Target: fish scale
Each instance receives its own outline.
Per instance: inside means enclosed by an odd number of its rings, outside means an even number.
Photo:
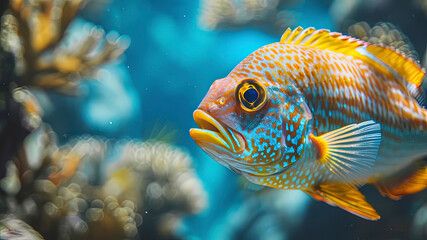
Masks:
[[[266,46],[250,55],[230,73],[229,77],[238,79],[243,77],[258,76],[264,77],[276,84],[286,85],[284,77],[296,84],[303,91],[314,115],[319,115],[319,129],[329,129],[330,122],[336,127],[355,122],[359,122],[374,117],[394,130],[383,134],[393,135],[399,132],[410,131],[421,124],[427,125],[425,111],[409,95],[406,89],[394,83],[391,87],[385,76],[361,61],[345,55],[328,51],[314,50],[309,50],[297,45],[284,45],[279,42]],[[273,66],[269,66],[264,62],[271,58],[267,55],[274,54],[273,50],[290,58],[282,57],[282,62],[275,61]],[[415,124],[408,125],[408,129],[402,129],[402,123],[408,119],[406,113]],[[340,108],[336,105],[331,104],[327,106],[327,102],[332,103],[339,102],[345,104],[347,108]],[[335,116],[328,116],[312,106],[320,106],[321,111],[331,112]],[[345,87],[350,95],[340,95]],[[314,86],[319,91],[312,91],[306,86]],[[403,110],[399,108],[388,105],[406,106]],[[387,93],[383,91],[379,92],[378,89],[388,88]],[[356,111],[356,116],[350,110],[352,106]],[[337,117],[335,112],[340,112],[343,117]],[[393,98],[393,102],[387,101],[389,96]],[[321,100],[313,104],[310,100]],[[340,69],[338,75],[333,69]],[[300,72],[301,67],[307,71]],[[325,61],[329,64],[320,64]],[[256,66],[251,69],[247,66]],[[274,78],[269,76],[273,74]],[[366,115],[364,118],[362,112]]]

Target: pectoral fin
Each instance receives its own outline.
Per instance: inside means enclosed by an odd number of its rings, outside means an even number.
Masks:
[[[362,181],[368,180],[372,168],[376,159],[381,140],[381,132],[380,125],[371,120],[357,124],[352,124],[333,131],[329,132],[318,137],[313,135],[309,136],[312,142],[318,151],[318,159],[327,169],[338,177],[341,182],[360,185]]]
[[[322,184],[318,185],[315,189],[311,190],[303,190],[308,194],[318,200],[321,200],[331,205],[335,205],[351,213],[363,218],[370,220],[378,220],[380,217],[376,211],[366,200],[364,195],[355,187],[347,184],[339,183],[334,183],[330,184]]]

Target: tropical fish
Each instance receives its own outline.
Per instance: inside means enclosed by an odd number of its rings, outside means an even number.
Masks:
[[[427,187],[427,166],[420,159],[427,154],[427,110],[423,108],[424,96],[421,85],[426,72],[414,61],[388,47],[373,45],[357,39],[324,29],[300,28],[287,29],[280,41],[260,48],[248,56],[224,78],[215,81],[193,115],[199,128],[190,129],[190,135],[203,150],[219,163],[254,183],[280,189],[299,189],[317,199],[341,208],[366,219],[375,220],[381,218],[357,188],[366,183],[373,183],[383,195],[394,199],[423,190]]]

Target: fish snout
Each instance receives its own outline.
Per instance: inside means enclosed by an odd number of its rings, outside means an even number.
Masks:
[[[199,128],[194,128],[190,129],[190,135],[197,144],[204,148],[215,150],[219,147],[223,149],[227,150],[235,154],[239,154],[244,150],[246,146],[246,142],[243,135],[232,129],[227,126],[216,119],[206,111],[200,108],[193,113],[193,117]]]

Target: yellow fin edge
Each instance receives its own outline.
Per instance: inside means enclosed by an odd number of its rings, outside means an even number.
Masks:
[[[364,195],[355,187],[347,184],[337,183],[330,183],[328,184],[322,184],[318,185],[315,189],[311,190],[305,190],[305,192],[317,200],[321,200],[331,205],[335,205],[355,215],[363,218],[369,220],[376,220],[380,219],[380,215],[376,211],[366,200]]]
[[[421,191],[427,188],[427,165],[423,163],[419,164],[417,161],[410,166],[402,172],[397,174],[397,176],[393,176],[391,179],[379,181],[374,183],[377,188],[383,196],[386,196],[392,199],[397,200],[406,195],[413,194]]]
[[[392,78],[397,78],[389,69],[395,72],[408,82],[413,84],[417,87],[421,86],[425,74],[425,70],[419,66],[416,62],[408,58],[402,54],[388,47],[374,45],[352,37],[343,35],[340,33],[334,32],[324,29],[315,30],[314,28],[305,28],[297,27],[292,31],[289,27],[285,32],[281,38],[280,43],[304,46],[324,50],[328,50],[352,56],[369,64],[382,73]],[[369,56],[358,51],[358,47],[364,47],[366,51],[376,57],[378,59],[374,59]]]

